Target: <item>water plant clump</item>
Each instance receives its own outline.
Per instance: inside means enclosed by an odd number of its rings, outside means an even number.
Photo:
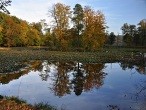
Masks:
[[[138,49],[120,48],[104,48],[99,50],[95,52],[68,52],[52,51],[41,49],[42,48],[37,49],[32,47],[33,48],[27,48],[21,47],[23,48],[11,48],[8,50],[0,50],[0,73],[5,73],[19,70],[19,69],[24,67],[28,64],[24,63],[25,62],[32,60],[44,60],[63,61],[70,61],[87,62],[91,63],[96,62],[112,62],[127,61],[126,55],[127,57],[128,55],[128,61],[135,61],[134,55],[137,53],[146,53],[146,50],[144,49]],[[138,61],[140,61],[139,58]]]

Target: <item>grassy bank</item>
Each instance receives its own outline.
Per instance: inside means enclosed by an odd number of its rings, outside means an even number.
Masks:
[[[132,58],[134,54],[139,53],[146,53],[146,49],[136,48],[138,49],[132,48],[103,48],[96,52],[69,52],[53,51],[49,51],[49,49],[45,47],[46,48],[34,47],[30,47],[24,48],[18,47],[16,48],[1,48],[0,51],[0,73],[4,73],[13,71],[26,66],[24,62],[32,60],[46,60],[65,61],[69,61],[88,62],[101,62],[113,62],[118,61],[127,60],[126,57],[128,57],[128,59]]]
[[[53,106],[46,104],[41,103],[39,104],[31,105],[26,103],[26,102],[15,97],[4,97],[0,95],[0,110],[57,110],[57,108]]]

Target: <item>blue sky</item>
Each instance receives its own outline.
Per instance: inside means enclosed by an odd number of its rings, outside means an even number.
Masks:
[[[8,8],[11,13],[11,14],[29,22],[37,22],[41,20],[42,19],[46,19],[49,24],[50,20],[47,14],[49,9],[53,6],[52,5],[59,2],[71,6],[71,9],[78,3],[82,5],[83,7],[85,6],[89,6],[93,8],[95,10],[99,10],[103,12],[105,16],[107,25],[109,27],[108,31],[111,32],[115,32],[115,34],[121,33],[121,29],[120,31],[121,26],[125,23],[133,24],[137,25],[141,19],[146,19],[146,0],[12,0],[12,3],[10,7],[8,7]]]

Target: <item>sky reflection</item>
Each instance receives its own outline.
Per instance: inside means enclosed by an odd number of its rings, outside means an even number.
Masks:
[[[112,108],[118,108],[126,110],[137,110],[141,108],[144,110],[145,108],[144,104],[146,100],[146,75],[141,73],[137,68],[142,68],[139,66],[133,65],[134,68],[127,66],[126,69],[122,68],[125,63],[112,63],[100,64],[96,63],[92,64],[84,64],[76,62],[52,62],[44,61],[39,69],[31,71],[27,74],[23,74],[22,76],[17,79],[11,80],[7,83],[1,83],[0,88],[0,94],[8,96],[15,96],[23,99],[32,104],[37,103],[43,102],[48,103],[54,105],[58,107],[63,107],[69,110],[75,110],[73,109],[80,110],[82,109],[87,110],[93,110],[97,109],[104,110],[109,110]],[[1,77],[0,75],[0,81],[2,82]]]

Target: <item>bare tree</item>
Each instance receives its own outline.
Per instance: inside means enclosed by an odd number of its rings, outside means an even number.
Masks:
[[[5,13],[10,14],[10,12],[5,8],[8,6],[10,6],[12,1],[10,0],[0,0],[0,10],[4,11]]]

